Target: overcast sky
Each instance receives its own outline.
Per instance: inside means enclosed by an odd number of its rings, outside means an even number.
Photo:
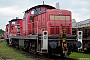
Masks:
[[[43,0],[4,0],[0,0],[0,29],[1,29],[5,30],[5,26],[8,22],[10,20],[13,18],[17,17],[22,18],[23,18],[23,12],[33,6],[40,4],[42,4],[42,2]],[[55,7],[55,3],[58,2],[59,2],[60,6],[60,9],[65,9],[73,11],[72,12],[72,17],[74,20],[75,18],[77,22],[85,20],[89,18],[90,18],[90,0],[45,0],[43,1],[45,1],[45,4],[51,5]]]

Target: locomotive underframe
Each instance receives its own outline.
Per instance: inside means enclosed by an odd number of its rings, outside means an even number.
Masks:
[[[59,36],[48,36],[48,46],[47,44],[48,48],[49,49],[42,49],[43,45],[43,41],[42,37],[44,36],[33,35],[29,35],[31,36],[22,36],[24,37],[20,36],[12,36],[10,37],[11,45],[12,45],[17,48],[24,49],[26,51],[32,52],[35,53],[50,54],[50,55],[54,54],[58,54],[62,55],[62,53],[63,55],[62,50],[61,46],[57,46],[58,44],[58,40]],[[68,54],[68,55],[73,51],[76,49],[75,43],[76,41],[76,39],[72,37],[72,40],[71,37],[67,37],[66,42],[67,40]],[[56,44],[52,44],[51,45],[49,44],[53,42],[54,43]],[[60,38],[60,42],[62,41]],[[60,44],[61,44],[62,43],[60,43]],[[55,46],[56,45],[56,48]]]

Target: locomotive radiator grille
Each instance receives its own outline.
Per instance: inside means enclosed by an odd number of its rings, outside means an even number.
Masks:
[[[50,29],[51,34],[59,34],[59,26],[51,26]]]

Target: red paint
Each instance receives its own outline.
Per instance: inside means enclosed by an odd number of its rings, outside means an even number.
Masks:
[[[5,38],[7,38],[9,37],[9,23],[8,25],[7,23],[6,27],[5,31],[6,29]]]
[[[22,30],[22,19],[11,19],[13,20],[9,21],[9,25],[6,25],[6,30],[7,32],[5,33],[9,32],[8,33],[7,35],[9,36],[13,35],[14,36],[21,35],[22,36],[23,35]],[[13,23],[13,22],[17,22],[18,23]],[[9,30],[7,30],[7,29],[8,29]],[[18,33],[19,32],[21,33]]]
[[[13,20],[9,21],[9,25],[10,25],[9,28],[10,29],[9,32],[10,30],[9,34],[13,34],[11,33],[15,34],[13,35],[17,34],[17,28],[15,28],[15,26],[20,26],[20,35],[23,36],[27,36],[31,34],[42,34],[42,31],[47,30],[48,31],[48,35],[60,35],[62,30],[62,29],[66,29],[67,35],[72,35],[72,18],[71,11],[67,10],[55,9],[54,7],[47,5],[38,5],[36,6],[35,6],[26,11],[25,12],[26,15],[24,15],[23,19],[11,19]],[[70,20],[65,20],[67,19],[63,20],[62,19],[60,20],[55,20],[50,20],[50,15],[53,15],[54,17],[54,19],[55,19],[55,16],[70,16]],[[12,24],[13,21],[19,21],[19,24]],[[31,12],[32,10],[37,11],[34,13],[38,13],[38,14],[31,14]],[[31,23],[30,16],[34,17],[33,18],[32,22]],[[35,9],[40,8],[40,11],[39,14],[38,12],[39,11]],[[51,10],[46,10],[49,8]],[[6,26],[6,30],[7,28],[8,26]],[[13,29],[12,26],[14,26],[14,27]]]

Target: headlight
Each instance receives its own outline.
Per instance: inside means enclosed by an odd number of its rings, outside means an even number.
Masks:
[[[44,35],[47,35],[47,32],[44,32]]]

